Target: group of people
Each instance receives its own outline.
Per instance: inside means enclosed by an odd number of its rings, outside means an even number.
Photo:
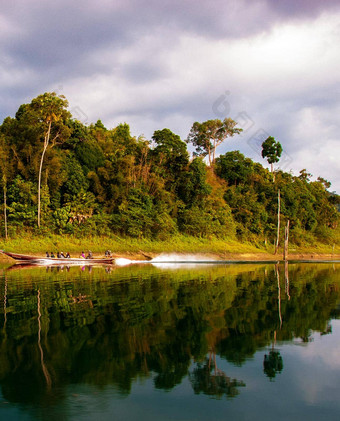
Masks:
[[[46,258],[56,258],[54,257],[61,258],[71,258],[69,251],[68,253],[67,251],[66,256],[63,252],[59,252],[58,250],[56,257],[52,251],[50,254],[47,250],[46,254]],[[93,254],[92,251],[89,250],[87,256],[85,254],[83,250],[81,254],[79,257],[82,258],[87,259],[91,259],[93,258]],[[110,250],[106,250],[105,252],[105,256],[108,257],[112,256],[111,255],[111,251]]]
[[[64,253],[58,251],[57,254],[57,258],[71,258],[70,254],[68,251],[65,256]],[[53,252],[49,253],[47,250],[46,255],[46,257],[49,258],[55,258],[55,256]]]

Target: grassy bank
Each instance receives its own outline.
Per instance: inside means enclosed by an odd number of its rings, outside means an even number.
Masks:
[[[64,236],[51,235],[53,236],[35,236],[20,237],[7,240],[0,239],[0,249],[8,251],[38,255],[44,255],[46,251],[58,251],[69,252],[73,257],[77,257],[81,252],[91,250],[95,255],[102,256],[106,250],[111,250],[114,255],[121,256],[141,256],[145,255],[154,256],[163,253],[208,254],[221,258],[235,258],[242,256],[253,258],[269,258],[273,257],[273,245],[269,245],[241,242],[234,239],[214,239],[198,238],[180,235],[170,238],[165,241],[144,239],[139,239],[112,237],[99,237],[77,238],[73,236],[62,235]],[[297,246],[292,244],[290,247],[290,255],[323,255],[333,256],[340,255],[340,245],[329,245],[319,244]],[[281,257],[281,250],[277,257]]]

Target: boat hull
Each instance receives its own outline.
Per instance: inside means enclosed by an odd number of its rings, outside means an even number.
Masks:
[[[89,259],[81,258],[45,258],[14,253],[8,252],[1,250],[2,253],[8,256],[21,263],[30,263],[44,265],[82,265],[105,264],[113,264],[115,259],[111,258],[93,258]]]

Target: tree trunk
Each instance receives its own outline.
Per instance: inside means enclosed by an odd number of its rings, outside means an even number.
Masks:
[[[44,142],[44,146],[41,158],[39,171],[38,184],[38,226],[40,229],[40,223],[41,203],[41,176],[43,163],[44,157],[45,154],[49,143],[51,127],[52,121],[50,121],[48,127],[48,129],[45,136]]]
[[[208,153],[209,165],[211,168],[211,149],[209,144],[208,149]]]
[[[4,201],[4,216],[5,234],[5,238],[7,241],[8,237],[7,220],[7,190],[6,179],[4,176],[3,180],[4,184],[3,183]]]
[[[214,139],[213,151],[213,155],[212,164],[216,163],[215,162],[215,154],[217,146],[216,144],[216,140]]]
[[[279,241],[280,227],[280,188],[278,191],[278,207],[277,224],[277,239],[275,249],[275,253],[273,254],[277,254],[278,249],[279,245]]]
[[[284,249],[284,257],[283,255],[285,262],[288,258],[288,254],[289,238],[289,225],[290,223],[288,219],[285,229]]]

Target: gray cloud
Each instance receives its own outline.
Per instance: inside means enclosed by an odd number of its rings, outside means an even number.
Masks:
[[[54,2],[16,0],[2,4],[2,17],[11,29],[10,37],[2,37],[0,44],[2,56],[9,56],[14,65],[37,72],[44,78],[44,73],[48,73],[47,78],[52,79],[73,75],[82,76],[97,71],[96,61],[90,64],[85,61],[89,54],[99,49],[114,49],[131,48],[138,44],[138,40],[147,34],[162,37],[170,37],[173,43],[183,33],[216,39],[235,38],[253,35],[271,28],[278,19],[294,16],[309,17],[335,6],[339,2],[325,1],[321,2],[313,1],[293,2],[229,0],[201,1],[194,0],[180,1],[117,1],[113,2],[77,1],[69,2],[65,0]],[[135,72],[130,65],[126,72],[132,72],[131,76],[140,77],[141,72]]]
[[[295,19],[300,18],[304,18],[315,17],[322,13],[326,11],[330,11],[339,9],[340,5],[339,0],[322,0],[324,1],[316,0],[286,0],[282,1],[272,0],[266,0],[266,2],[271,9],[276,11],[277,14],[286,17],[291,17]]]
[[[292,168],[296,171],[309,165],[312,172],[330,179],[336,189],[340,191],[340,180],[336,162],[331,158],[338,154],[331,150],[339,146],[337,135],[340,131],[336,116],[339,110],[339,54],[336,49],[340,39],[340,31],[337,22],[340,1],[294,0],[217,0],[211,1],[179,0],[114,0],[84,0],[48,2],[40,0],[15,0],[11,2],[2,1],[0,16],[0,119],[15,113],[19,105],[48,90],[55,90],[69,98],[71,107],[77,107],[92,121],[101,118],[109,128],[123,121],[128,122],[137,135],[143,133],[149,138],[156,129],[167,127],[186,138],[192,122],[216,117],[213,106],[216,100],[228,90],[231,116],[236,117],[240,111],[246,112],[254,122],[253,130],[262,128],[280,140],[289,153],[295,156]],[[230,141],[220,153],[235,146],[253,159],[259,155],[249,147],[245,135],[242,139]]]
[[[72,66],[82,73],[91,70],[82,68],[82,57],[99,48],[121,48],[135,44],[140,37],[146,34],[159,33],[158,28],[167,29],[167,36],[171,36],[173,41],[179,32],[185,32],[200,36],[216,38],[235,38],[253,35],[271,28],[277,20],[289,17],[307,18],[318,14],[325,10],[339,5],[339,1],[273,1],[218,0],[212,1],[199,1],[195,0],[179,1],[138,0],[134,1],[97,2],[93,1],[72,1],[60,0],[56,2],[16,0],[2,4],[2,15],[11,27],[17,29],[10,39],[1,43],[3,51],[9,54],[18,64],[42,71],[58,70],[62,73],[65,63]]]

